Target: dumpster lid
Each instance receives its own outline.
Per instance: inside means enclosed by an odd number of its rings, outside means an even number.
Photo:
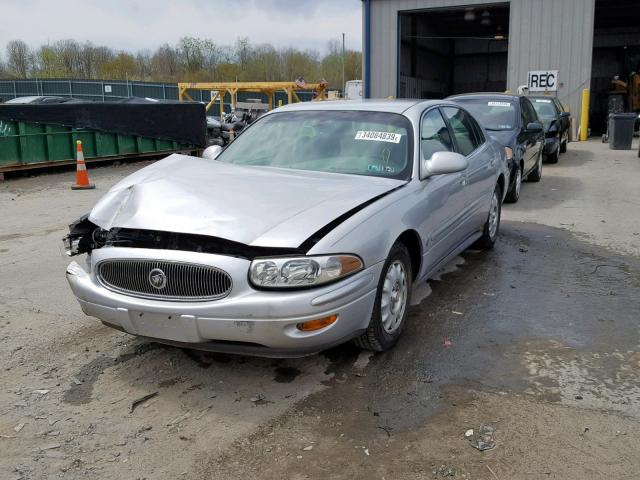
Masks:
[[[634,119],[634,120],[639,117],[639,115],[635,113],[611,113],[610,115],[609,113],[609,118],[618,119]]]

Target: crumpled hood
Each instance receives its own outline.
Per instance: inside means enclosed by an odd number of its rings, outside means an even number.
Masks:
[[[103,229],[120,228],[155,230],[214,236],[254,246],[281,247],[297,247],[313,234],[339,216],[369,200],[406,183],[399,180],[353,175],[301,171],[260,167],[245,167],[200,158],[174,154],[127,177],[117,184],[95,205],[88,218]]]

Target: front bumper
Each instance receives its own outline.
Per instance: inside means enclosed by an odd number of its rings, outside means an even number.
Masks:
[[[367,327],[371,316],[382,263],[370,267],[346,279],[327,286],[297,291],[262,291],[252,288],[247,277],[250,261],[240,258],[192,252],[107,247],[92,251],[92,264],[111,258],[157,259],[210,265],[227,271],[233,279],[233,287],[228,296],[222,299],[204,302],[181,302],[146,299],[117,293],[107,289],[99,283],[93,271],[87,271],[74,261],[68,266],[66,274],[69,283],[85,314],[98,318],[106,324],[134,335],[145,337],[161,342],[205,350],[279,357],[312,354],[341,343],[362,333]],[[337,322],[319,331],[304,332],[297,329],[297,323],[337,314]]]
[[[549,138],[545,138],[544,140],[543,153],[546,154],[551,154],[555,152],[559,147],[559,138],[557,137],[553,137]]]

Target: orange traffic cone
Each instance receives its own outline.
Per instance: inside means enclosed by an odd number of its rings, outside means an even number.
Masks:
[[[77,160],[76,183],[70,187],[74,190],[89,189],[94,189],[96,185],[90,184],[83,153],[82,143],[79,139],[76,143],[77,147]]]

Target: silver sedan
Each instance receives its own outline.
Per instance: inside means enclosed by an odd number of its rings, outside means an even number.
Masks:
[[[67,268],[67,279],[84,312],[109,326],[156,341],[206,350],[282,357],[311,354],[352,339],[363,348],[381,352],[394,346],[406,324],[413,285],[423,282],[470,245],[491,249],[498,234],[502,201],[509,178],[504,152],[462,107],[445,101],[397,101],[311,102],[283,107],[264,115],[224,150],[214,146],[202,158],[174,155],[142,169],[116,184],[86,216],[73,223],[65,240],[68,255],[87,253],[85,267],[74,261]]]

